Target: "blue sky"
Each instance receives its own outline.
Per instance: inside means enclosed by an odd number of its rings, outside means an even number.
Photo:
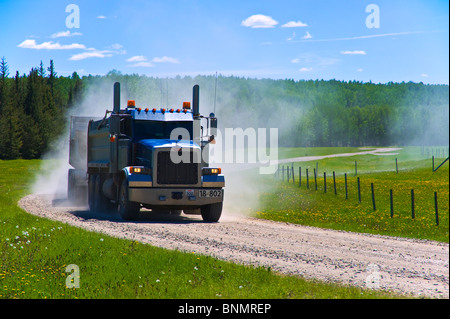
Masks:
[[[0,57],[4,56],[9,65],[11,76],[17,71],[27,73],[42,61],[46,67],[53,58],[58,75],[68,76],[75,70],[81,75],[104,74],[113,69],[129,74],[135,73],[161,77],[173,77],[177,75],[218,74],[258,78],[326,79],[370,81],[377,83],[406,81],[449,84],[449,0],[332,0],[233,0],[221,1],[201,0],[121,1],[117,0],[79,1],[40,1],[0,0]],[[79,27],[67,24],[66,20],[74,11],[66,12],[66,7],[74,3],[79,9]],[[379,10],[379,26],[370,28],[365,21],[376,12],[365,8],[374,3]]]

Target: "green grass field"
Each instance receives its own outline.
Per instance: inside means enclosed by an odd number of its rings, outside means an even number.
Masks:
[[[192,253],[186,253],[166,250],[132,241],[119,239],[69,226],[65,224],[41,218],[28,214],[17,207],[17,201],[29,191],[29,187],[34,175],[38,172],[42,161],[0,161],[0,243],[0,298],[6,299],[21,298],[51,299],[72,298],[181,298],[185,299],[220,298],[266,298],[270,299],[283,298],[397,298],[397,295],[314,281],[307,281],[298,277],[278,275],[269,269],[243,266]],[[69,274],[65,271],[68,264],[77,264],[80,270],[80,288],[66,288],[66,280]]]
[[[432,161],[417,147],[409,147],[390,155],[367,155],[325,159],[317,161],[294,163],[296,183],[278,180],[271,177],[265,177],[264,183],[275,185],[271,190],[258,195],[261,204],[255,216],[260,218],[326,228],[369,233],[449,242],[449,167],[448,162],[436,172],[432,172]],[[434,192],[438,192],[439,227],[436,224]],[[356,160],[361,189],[361,204],[358,197],[357,180],[355,174],[355,162]],[[392,188],[393,192],[394,215],[391,219],[390,200],[390,192]],[[329,148],[330,153],[348,153],[349,149]],[[412,219],[411,189],[414,189],[414,208],[415,218]],[[373,182],[374,188],[376,211],[373,210],[371,186]],[[348,176],[348,200],[345,195],[345,172]],[[315,184],[313,170],[318,166],[317,189]],[[302,184],[300,188],[298,178],[299,166],[302,171]],[[309,190],[306,185],[306,168],[309,172]],[[333,170],[336,176],[336,196],[334,191]],[[325,194],[324,171],[327,175],[327,191]],[[287,149],[288,154],[295,154],[295,150]],[[437,158],[436,163],[442,162],[445,158]],[[396,157],[399,170],[397,174],[395,161]]]

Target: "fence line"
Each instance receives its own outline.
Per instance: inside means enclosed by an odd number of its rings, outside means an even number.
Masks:
[[[292,176],[292,181],[295,186],[295,176],[293,164],[291,167],[287,166],[286,170],[284,166],[278,167],[277,172],[273,175],[278,179],[280,179],[280,170],[282,174],[281,178],[284,183],[285,180],[285,170],[287,177],[287,182],[290,183],[290,176]],[[416,215],[415,194],[414,189],[411,189],[411,219],[415,221]],[[436,226],[439,226],[438,197],[438,193],[434,191],[434,197],[435,219]],[[389,192],[390,206],[390,217],[394,219],[394,196],[393,191],[391,188]],[[371,194],[373,211],[377,211],[375,192],[375,187],[374,183],[371,183]],[[361,182],[360,176],[356,177],[357,183],[358,202],[362,203]],[[348,176],[346,172],[344,175],[345,191],[345,200],[348,200]],[[298,181],[298,186],[302,188],[302,170],[299,166]],[[337,195],[336,176],[335,170],[333,171],[333,178],[334,194]],[[317,173],[316,168],[314,168],[314,182],[316,191],[318,190]],[[306,185],[307,189],[310,189],[309,180],[309,169],[306,167]],[[324,194],[327,194],[327,176],[325,171],[324,174]],[[396,160],[396,167],[398,170],[398,165]],[[357,165],[355,161],[355,167]]]

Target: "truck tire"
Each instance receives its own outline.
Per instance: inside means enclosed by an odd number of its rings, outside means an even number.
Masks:
[[[84,186],[77,185],[77,176],[81,175],[74,169],[69,169],[68,174],[68,186],[67,190],[68,200],[73,204],[77,206],[82,206],[86,205],[86,201],[87,195],[86,187]]]
[[[88,203],[90,211],[93,212],[95,211],[95,202],[96,202],[95,186],[97,178],[97,177],[98,176],[90,174],[92,175],[89,175],[88,186]]]
[[[201,214],[204,221],[209,222],[218,222],[221,216],[223,204],[221,201],[220,203],[216,203],[207,205],[201,207]]]
[[[126,179],[124,179],[121,184],[119,192],[119,196],[118,200],[119,204],[119,213],[124,220],[134,220],[138,217],[140,209],[140,204],[138,203],[133,202],[129,201],[128,190],[128,183]]]
[[[114,209],[114,204],[112,204],[110,200],[103,194],[102,188],[104,180],[101,175],[94,175],[96,176],[94,190],[94,210],[98,212],[111,213]]]

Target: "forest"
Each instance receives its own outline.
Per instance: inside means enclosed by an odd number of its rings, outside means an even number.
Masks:
[[[66,132],[69,116],[74,114],[96,116],[103,116],[106,110],[112,108],[112,88],[114,82],[120,81],[122,89],[122,105],[128,99],[135,99],[137,105],[143,107],[181,107],[183,101],[191,101],[193,84],[199,84],[201,89],[200,98],[201,110],[203,114],[215,113],[219,119],[219,128],[275,127],[279,129],[279,145],[297,147],[332,146],[449,145],[449,86],[408,82],[394,83],[382,83],[330,80],[256,79],[221,75],[163,78],[134,74],[123,74],[115,69],[103,76],[80,76],[74,71],[71,76],[58,76],[52,59],[47,68],[42,61],[27,74],[11,72],[4,56],[0,61],[0,159],[31,159],[40,158],[50,149],[52,144]]]

